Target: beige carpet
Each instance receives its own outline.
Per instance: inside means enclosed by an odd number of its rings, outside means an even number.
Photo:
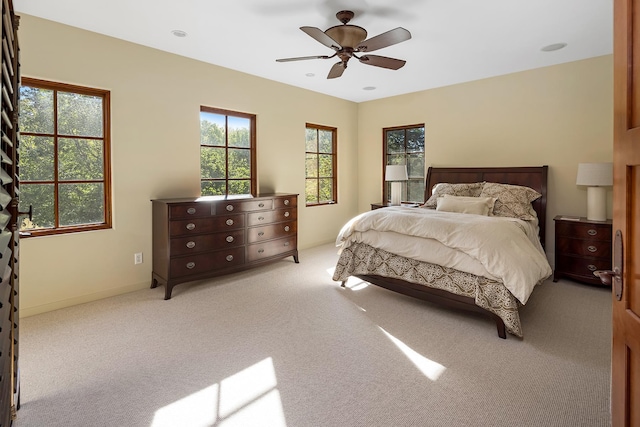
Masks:
[[[18,411],[17,427],[90,426],[164,427],[171,426],[609,426],[611,312],[609,291],[567,281],[548,282],[537,288],[521,313],[525,339],[498,339],[494,322],[481,316],[442,308],[353,280],[348,290],[331,281],[331,270],[338,256],[332,244],[301,251],[299,266],[288,259],[259,269],[174,288],[172,300],[163,301],[163,288],[145,290],[23,319],[21,325],[22,408]]]

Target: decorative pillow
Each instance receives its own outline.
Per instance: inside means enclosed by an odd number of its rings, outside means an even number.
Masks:
[[[518,218],[524,220],[533,220],[537,219],[537,214],[530,203],[541,197],[541,194],[528,187],[514,185],[494,183],[485,183],[480,195],[482,197],[494,197],[497,199],[493,209],[493,216],[509,217]]]
[[[447,195],[438,198],[436,210],[440,211],[472,214],[488,216],[493,209],[497,198],[489,197],[478,197],[456,196]]]
[[[430,208],[437,208],[437,199],[447,194],[454,196],[461,196],[478,197],[482,190],[484,182],[479,182],[477,183],[461,183],[457,184],[445,183],[439,183],[434,186],[432,190],[432,194],[425,204],[421,207]]]

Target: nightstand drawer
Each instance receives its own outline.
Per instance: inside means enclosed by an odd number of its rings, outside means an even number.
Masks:
[[[611,224],[603,224],[587,223],[567,221],[556,221],[556,234],[562,236],[567,236],[575,238],[580,238],[598,240],[611,241],[612,237],[611,232]]]
[[[594,284],[600,284],[600,279],[592,274],[593,272],[599,270],[611,270],[611,260],[599,258],[576,257],[564,255],[557,255],[557,260],[561,266],[561,269],[556,270],[555,275],[560,274],[567,275],[575,279],[587,281]]]
[[[589,257],[600,257],[610,259],[611,257],[611,246],[610,242],[597,240],[593,240],[577,239],[568,237],[564,237],[556,240],[556,251],[562,254],[572,254]]]

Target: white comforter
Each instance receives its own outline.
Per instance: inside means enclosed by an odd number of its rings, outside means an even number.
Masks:
[[[537,235],[537,224],[512,218],[492,217],[469,214],[441,212],[430,209],[399,207],[390,207],[362,213],[344,225],[337,238],[336,245],[346,249],[352,242],[360,242],[405,257],[448,267],[473,274],[501,281],[522,304],[526,303],[535,285],[551,275],[551,269]]]

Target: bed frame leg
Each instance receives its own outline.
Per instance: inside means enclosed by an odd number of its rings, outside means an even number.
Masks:
[[[502,319],[497,319],[496,322],[498,332],[498,336],[503,339],[506,339],[506,334],[505,325]]]

